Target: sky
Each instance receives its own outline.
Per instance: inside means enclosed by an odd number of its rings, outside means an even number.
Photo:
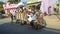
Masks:
[[[5,2],[9,1],[7,0],[0,0],[0,1]]]

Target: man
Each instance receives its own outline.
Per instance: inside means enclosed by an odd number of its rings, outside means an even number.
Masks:
[[[16,11],[14,9],[10,9],[11,21],[13,24],[13,20],[15,17]]]

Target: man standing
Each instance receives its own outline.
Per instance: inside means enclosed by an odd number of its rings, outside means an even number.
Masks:
[[[13,8],[11,9],[10,9],[11,21],[13,24],[13,19],[15,18],[16,12]]]

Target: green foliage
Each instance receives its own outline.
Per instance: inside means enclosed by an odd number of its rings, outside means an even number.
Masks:
[[[0,13],[3,9],[4,8],[0,8]]]
[[[17,0],[9,0],[9,2],[14,3],[18,3],[20,0],[19,1]]]
[[[15,2],[15,0],[9,0],[10,4],[11,3]]]
[[[0,4],[2,4],[4,3],[0,1]]]
[[[3,9],[3,4],[5,3],[1,2],[0,3],[0,11],[4,10]]]

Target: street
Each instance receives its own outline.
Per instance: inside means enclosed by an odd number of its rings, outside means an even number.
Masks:
[[[6,24],[0,25],[0,34],[60,34],[59,32],[51,31],[50,31],[46,29],[42,29],[41,31],[37,31],[28,26],[24,25],[13,24],[9,23],[4,23]]]
[[[0,34],[60,34],[60,30],[59,29],[49,28],[48,27],[41,29],[43,30],[38,31],[34,30],[35,29],[32,29],[30,25],[26,25],[14,24],[11,23],[10,18],[5,18],[7,19],[0,19]],[[48,25],[47,24],[47,26],[48,26]]]

